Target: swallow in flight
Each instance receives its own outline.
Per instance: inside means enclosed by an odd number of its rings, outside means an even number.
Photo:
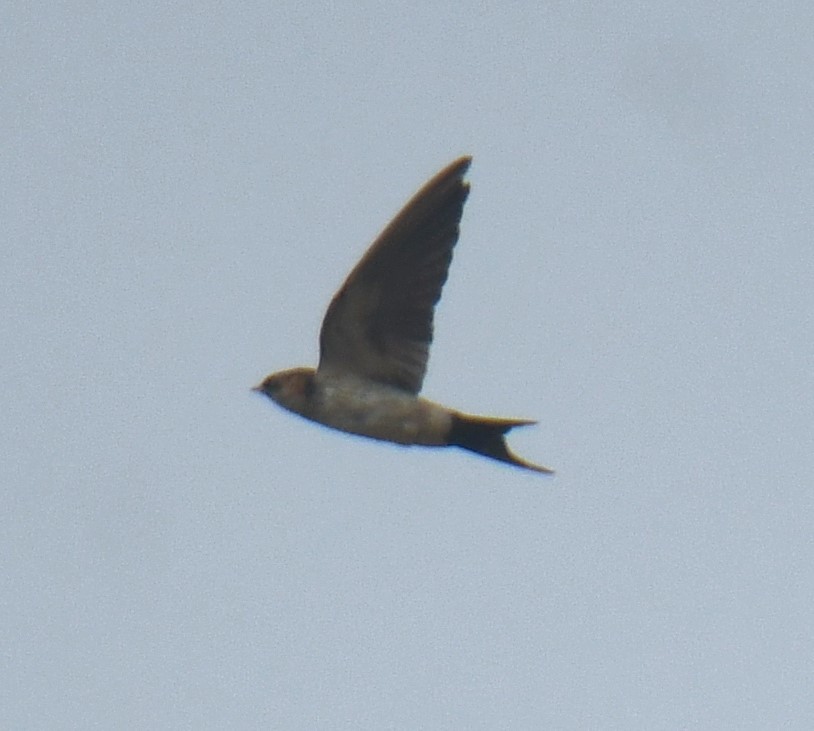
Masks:
[[[426,370],[433,333],[434,308],[440,297],[459,235],[459,224],[470,186],[463,180],[472,158],[463,156],[442,170],[419,190],[372,244],[331,301],[321,327],[318,368],[294,368],[270,374],[254,390],[264,394],[284,408],[310,420],[341,431],[405,445],[437,447],[455,446],[532,471],[551,474],[552,470],[520,459],[508,449],[504,435],[514,427],[535,424],[531,420],[475,416],[456,411],[419,396]]]

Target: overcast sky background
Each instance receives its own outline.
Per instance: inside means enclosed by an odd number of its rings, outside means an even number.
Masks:
[[[814,729],[814,6],[807,2],[732,2],[383,5],[374,3],[6,3],[0,15],[2,66],[0,337],[0,488],[0,726],[7,728],[295,728]],[[317,362],[317,332],[328,300],[371,240],[423,181],[460,154],[474,154],[461,238],[439,309],[425,395],[466,411],[541,420],[510,438],[517,453],[558,470],[550,480],[455,450],[403,449],[330,432],[277,409],[248,389],[272,370]]]

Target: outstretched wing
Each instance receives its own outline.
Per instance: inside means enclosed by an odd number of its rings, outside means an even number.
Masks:
[[[415,393],[420,391],[426,369],[433,332],[434,307],[440,298],[459,233],[459,224],[469,188],[463,178],[471,162],[471,157],[462,157],[448,166],[422,187],[373,243],[331,301],[321,328],[319,371],[351,374]]]

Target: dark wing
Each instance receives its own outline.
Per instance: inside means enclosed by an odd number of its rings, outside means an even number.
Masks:
[[[471,157],[463,157],[454,162],[425,184],[378,237],[332,299],[321,328],[319,370],[352,374],[414,393],[420,392],[426,369],[433,332],[434,307],[440,298],[459,233],[459,224],[469,189],[463,178],[471,162]]]

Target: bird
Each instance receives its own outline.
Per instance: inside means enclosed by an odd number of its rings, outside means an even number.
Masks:
[[[454,248],[459,238],[461,219],[470,184],[464,179],[473,158],[465,155],[448,165],[423,185],[377,237],[333,297],[324,316],[319,337],[320,352],[317,368],[300,367],[274,372],[253,388],[292,413],[336,430],[398,444],[431,447],[456,447],[536,473],[553,474],[552,470],[521,458],[510,451],[504,435],[511,429],[537,423],[528,419],[477,416],[452,409],[419,396],[426,372],[433,335],[434,312],[447,279]]]

